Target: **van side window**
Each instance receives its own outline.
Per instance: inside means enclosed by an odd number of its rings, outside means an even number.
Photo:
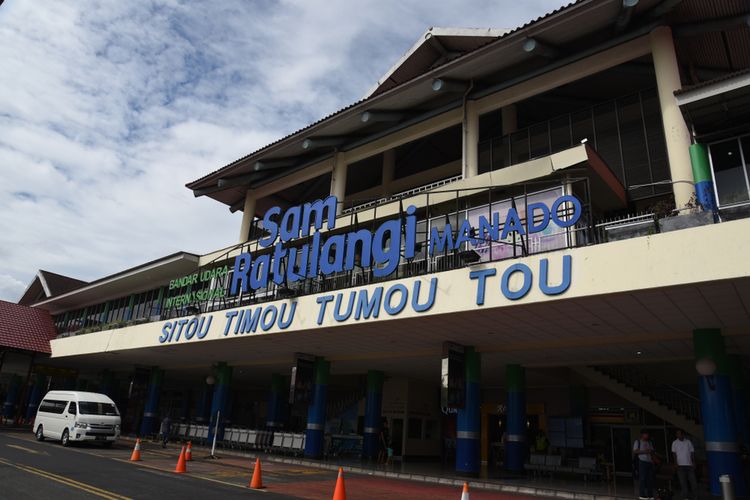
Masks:
[[[39,407],[39,411],[48,413],[57,414],[62,414],[67,406],[67,401],[51,400],[43,400]]]
[[[70,402],[69,405],[68,409],[68,413],[71,415],[75,415],[77,414],[77,410],[76,403],[74,402]]]

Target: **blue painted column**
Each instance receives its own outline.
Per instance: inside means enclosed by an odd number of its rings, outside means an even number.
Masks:
[[[315,363],[315,381],[313,395],[313,400],[308,408],[308,413],[304,456],[312,458],[319,458],[323,455],[324,435],[326,416],[327,390],[330,371],[330,363],[322,358],[316,358]]]
[[[21,376],[14,374],[11,377],[3,407],[3,415],[5,419],[12,419],[15,417],[16,409],[21,392],[22,378]]]
[[[214,388],[210,414],[208,441],[212,443],[216,430],[217,414],[218,416],[218,425],[217,440],[222,440],[223,438],[225,424],[227,419],[228,403],[230,392],[230,388],[232,373],[232,368],[223,362],[219,362],[216,368],[216,382]]]
[[[505,470],[516,472],[523,471],[527,446],[526,439],[526,415],[525,368],[519,365],[508,365],[506,371],[507,397],[507,415],[505,443]]]
[[[212,398],[212,388],[203,381],[201,391],[196,399],[195,411],[193,419],[196,423],[205,424],[208,420],[209,405]]]
[[[115,399],[115,389],[116,385],[115,383],[114,374],[108,370],[104,369],[101,374],[101,381],[99,389],[99,392],[108,396],[113,399]]]
[[[480,465],[481,394],[480,389],[481,361],[480,354],[476,352],[473,347],[465,347],[465,401],[464,408],[458,410],[456,424],[457,433],[456,446],[456,473],[475,475],[479,473]]]
[[[280,429],[284,427],[285,416],[285,405],[288,398],[288,391],[289,387],[286,383],[285,376],[278,374],[272,374],[271,385],[271,389],[269,394],[268,407],[266,419],[266,426],[270,429]]]
[[[364,425],[362,456],[366,459],[377,459],[379,450],[379,442],[382,419],[382,399],[384,376],[383,372],[374,370],[369,370],[367,376],[367,385],[365,406]]]
[[[140,436],[143,437],[148,436],[158,432],[159,423],[158,419],[159,401],[161,392],[161,388],[164,374],[163,370],[153,366],[150,374],[150,378],[142,422],[141,421]]]
[[[35,418],[38,407],[44,394],[47,379],[45,375],[36,374],[27,407],[26,414],[26,420],[31,422],[31,419]]]
[[[712,360],[716,367],[715,375],[699,376],[699,385],[706,451],[708,463],[711,493],[715,496],[721,496],[721,488],[719,477],[726,474],[731,476],[737,496],[744,496],[746,490],[743,477],[739,450],[732,384],[728,371],[728,362],[723,338],[719,329],[701,329],[693,331],[694,349],[697,360]]]

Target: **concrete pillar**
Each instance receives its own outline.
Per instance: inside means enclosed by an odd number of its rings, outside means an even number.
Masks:
[[[508,365],[506,371],[507,397],[507,414],[505,452],[505,466],[507,470],[515,472],[523,471],[527,446],[526,439],[526,397],[525,368],[519,365]]]
[[[223,439],[224,429],[227,418],[228,402],[230,394],[230,387],[232,375],[232,368],[223,362],[217,364],[216,375],[210,414],[208,441],[211,444],[215,433],[219,441]],[[216,426],[218,418],[218,428]]]
[[[345,199],[348,167],[341,153],[335,152],[333,158],[333,166],[332,173],[330,194],[336,197],[337,201],[337,215],[341,214],[344,206],[343,203]]]
[[[501,108],[501,117],[502,135],[505,136],[517,131],[518,126],[517,123],[517,108],[515,104],[511,104]]]
[[[248,190],[245,197],[242,220],[239,237],[239,243],[246,243],[249,239],[249,235],[255,215],[256,209],[256,198],[254,194],[251,190]]]
[[[364,459],[377,459],[379,450],[379,438],[381,429],[382,417],[382,399],[384,376],[383,372],[374,370],[369,370],[367,376],[367,385],[365,407],[363,445],[362,454]]]
[[[700,329],[693,332],[694,349],[696,361],[711,360],[717,369],[713,375],[699,375],[699,385],[706,451],[709,469],[709,482],[711,491],[714,496],[721,495],[720,475],[730,475],[735,486],[736,495],[741,498],[746,493],[739,451],[738,438],[733,399],[733,391],[723,337],[719,329]]]
[[[469,178],[478,175],[478,165],[479,161],[478,156],[479,128],[479,115],[475,101],[466,101],[465,117],[463,124],[463,178]]]
[[[268,407],[266,422],[266,426],[271,429],[280,429],[284,427],[286,405],[288,398],[289,386],[284,376],[277,374],[272,374],[271,389],[269,396]]]
[[[159,402],[161,393],[164,371],[154,366],[151,371],[143,417],[140,430],[140,436],[145,437],[154,434],[158,431],[158,418]]]
[[[19,375],[13,374],[10,379],[3,407],[3,417],[6,419],[12,419],[15,417],[16,409],[20,398],[22,386],[22,377]]]
[[[324,434],[326,419],[327,391],[328,383],[330,372],[330,363],[322,358],[316,358],[315,365],[315,379],[313,395],[313,399],[308,408],[308,413],[305,444],[304,457],[319,458],[324,454]]]
[[[395,149],[389,149],[383,152],[382,178],[381,191],[381,196],[387,196],[391,194],[391,184],[395,176],[396,156],[396,150]]]
[[[45,392],[47,377],[40,374],[36,374],[31,392],[29,397],[26,414],[26,420],[30,421],[35,417],[38,407]]]
[[[114,374],[111,371],[104,369],[101,374],[101,382],[99,388],[99,392],[108,396],[113,399],[115,399],[116,386]]]
[[[480,470],[480,444],[481,412],[481,393],[480,389],[481,361],[480,355],[471,347],[465,347],[465,401],[464,408],[458,410],[456,422],[457,437],[456,442],[456,472],[462,474],[477,475]]]
[[[683,208],[694,194],[693,181],[689,151],[691,143],[689,132],[674,96],[675,91],[681,89],[681,84],[678,64],[675,51],[671,28],[667,26],[662,26],[653,30],[650,34],[650,41],[667,149],[676,207]]]
[[[212,398],[212,387],[203,380],[202,382],[202,388],[195,400],[194,414],[192,418],[196,423],[205,424],[208,420],[209,404]]]

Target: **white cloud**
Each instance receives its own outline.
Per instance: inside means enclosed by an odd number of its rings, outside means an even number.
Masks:
[[[560,0],[525,2],[459,1],[258,1],[186,2],[175,0],[40,2],[6,1],[0,9],[0,61],[0,224],[0,299],[17,300],[39,267],[89,280],[180,250],[205,252],[234,243],[240,218],[210,199],[195,199],[183,185],[357,99],[391,66],[428,26],[514,27],[560,6]]]

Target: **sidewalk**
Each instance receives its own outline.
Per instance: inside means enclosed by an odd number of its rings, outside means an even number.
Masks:
[[[441,464],[436,462],[414,462],[398,463],[387,467],[376,464],[364,464],[360,461],[335,458],[324,460],[317,460],[258,452],[248,452],[218,447],[215,454],[221,458],[212,462],[222,466],[242,467],[246,470],[251,467],[256,457],[260,457],[264,468],[269,464],[290,465],[335,473],[341,466],[346,473],[385,479],[409,481],[426,485],[461,487],[467,480],[473,492],[477,490],[515,495],[524,495],[581,500],[600,500],[631,499],[637,497],[634,482],[629,478],[613,483],[601,481],[581,481],[551,478],[530,479],[526,477],[512,478],[498,478],[488,477],[486,473],[480,478],[467,478],[456,475],[454,471],[443,468]],[[210,447],[193,444],[193,456],[209,457]],[[180,448],[176,443],[170,443],[169,448]],[[122,437],[123,440],[135,441],[130,437]],[[149,442],[150,446],[158,446],[154,443]]]

